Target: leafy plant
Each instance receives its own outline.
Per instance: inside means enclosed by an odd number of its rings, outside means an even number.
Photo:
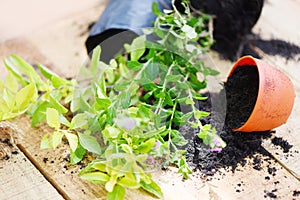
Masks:
[[[207,27],[210,17],[204,14],[198,17],[192,16],[187,3],[183,3],[185,14],[178,13],[174,5],[174,10],[168,10],[163,13],[159,11],[157,4],[153,4],[153,11],[157,16],[153,29],[145,29],[145,35],[138,37],[130,44],[125,45],[126,52],[111,60],[109,64],[100,61],[101,47],[95,48],[89,67],[82,67],[77,80],[67,80],[60,77],[42,65],[37,66],[41,75],[37,73],[33,67],[20,58],[14,55],[5,60],[5,65],[9,72],[5,84],[0,82],[1,97],[0,102],[0,120],[10,119],[26,112],[32,116],[32,127],[44,121],[55,131],[45,135],[41,142],[41,148],[55,148],[61,144],[63,137],[68,141],[70,148],[70,163],[75,164],[81,161],[87,152],[93,153],[96,159],[78,174],[83,179],[98,184],[104,184],[108,194],[107,199],[123,199],[125,195],[125,188],[134,189],[142,188],[159,198],[163,198],[163,194],[159,186],[151,177],[151,166],[157,164],[167,167],[171,164],[177,165],[180,173],[186,178],[192,173],[186,162],[182,148],[188,143],[178,128],[189,123],[191,127],[200,130],[198,136],[215,151],[221,150],[225,144],[210,124],[202,125],[200,119],[210,114],[198,109],[196,102],[207,99],[198,93],[206,87],[206,76],[219,74],[218,72],[205,66],[201,59],[202,55],[206,53],[213,41]],[[158,37],[156,42],[146,41],[146,35]],[[198,73],[202,73],[204,80],[200,82],[197,77]]]

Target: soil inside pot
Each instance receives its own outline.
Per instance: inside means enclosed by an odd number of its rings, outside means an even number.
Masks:
[[[226,121],[226,125],[230,128],[238,128],[245,124],[245,123],[250,116],[252,112],[255,105],[258,93],[259,79],[257,67],[245,65],[243,66],[237,67],[233,73],[224,84],[226,93],[227,107]]]

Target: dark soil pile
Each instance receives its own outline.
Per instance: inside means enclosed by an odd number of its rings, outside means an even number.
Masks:
[[[256,102],[258,91],[259,82],[258,75],[258,69],[254,66],[241,66],[236,69],[224,85],[225,86],[227,105],[227,110],[226,123],[229,128],[237,128],[242,126],[247,120],[250,116]]]

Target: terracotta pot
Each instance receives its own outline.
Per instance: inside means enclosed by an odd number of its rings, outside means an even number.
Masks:
[[[240,66],[249,65],[256,66],[258,70],[259,80],[259,85],[257,98],[256,103],[252,112],[250,116],[243,126],[232,130],[234,131],[249,132],[254,132],[270,130],[279,126],[285,123],[291,113],[294,104],[295,94],[294,88],[292,83],[288,77],[280,71],[272,66],[261,60],[254,58],[250,56],[244,56],[235,63],[228,76],[229,77],[231,76],[234,70]]]

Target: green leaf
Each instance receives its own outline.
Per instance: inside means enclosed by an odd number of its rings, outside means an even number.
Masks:
[[[152,5],[152,11],[155,15],[159,16],[163,13],[160,12],[159,6],[157,2],[153,2]]]
[[[70,162],[71,164],[75,164],[81,161],[82,160],[84,155],[85,155],[86,151],[83,147],[79,144],[75,152],[70,149]]]
[[[10,92],[9,90],[5,89],[3,91],[2,97],[4,101],[4,105],[2,106],[7,107],[7,111],[5,112],[11,112],[14,108],[17,109],[17,113],[19,109],[19,108],[15,106],[15,95]]]
[[[8,59],[4,59],[4,64],[7,70],[14,75],[22,86],[24,86],[28,84],[30,82],[25,78],[24,78],[20,72],[16,69]]]
[[[108,83],[113,83],[115,79],[114,70],[112,69],[106,69],[105,72]]]
[[[32,83],[30,83],[30,84],[21,89],[16,95],[16,107],[19,111],[26,110],[27,110],[31,103],[35,102],[37,95],[37,91],[35,85]]]
[[[181,80],[182,76],[183,75],[167,75],[166,78],[167,81],[170,82],[177,82]]]
[[[136,189],[140,188],[140,183],[138,182],[137,181],[135,177],[136,176],[132,176],[126,175],[124,177],[119,179],[117,183],[119,185],[125,188]]]
[[[117,128],[108,126],[109,127],[105,127],[107,128],[103,130],[103,136],[108,139],[109,138],[116,139],[119,135],[121,131],[118,129]]]
[[[131,154],[132,154],[132,148],[127,144],[121,144],[120,146],[124,152]]]
[[[201,118],[209,116],[211,114],[209,112],[201,111],[197,110],[194,114],[194,118],[197,119],[201,119]]]
[[[108,192],[112,193],[110,192],[114,193],[115,189],[117,185],[116,186],[117,180],[117,175],[113,174],[112,174],[109,181],[105,184],[105,188]]]
[[[93,183],[100,184],[104,184],[108,181],[110,177],[105,173],[101,172],[91,172],[89,173],[81,174],[80,177],[82,179]]]
[[[42,104],[38,105],[38,106],[35,110],[32,116],[31,121],[31,126],[33,127],[39,123],[45,120],[46,120],[46,112],[47,108],[51,105],[47,102],[43,102]]]
[[[204,76],[209,75],[215,76],[219,74],[220,74],[220,72],[215,70],[208,67],[205,67],[203,71]]]
[[[136,61],[128,61],[128,68],[134,71],[140,70],[143,66],[140,62]]]
[[[185,104],[190,105],[194,105],[196,103],[191,99],[187,98],[185,101]]]
[[[120,73],[122,77],[126,78],[130,78],[129,70],[128,69],[126,65],[122,63],[120,63],[119,66]]]
[[[164,198],[163,193],[160,187],[151,179],[151,183],[149,184],[148,185],[145,181],[141,181],[140,184],[143,189],[161,199],[163,199]]]
[[[79,101],[79,111],[83,112],[88,111],[92,110],[91,109],[91,107],[86,99],[81,95],[80,94]]]
[[[147,153],[154,147],[156,140],[155,138],[151,138],[149,139],[140,145],[138,147],[135,151],[137,154],[142,154]]]
[[[46,118],[47,124],[51,127],[56,129],[54,130],[58,130],[60,127],[59,117],[59,113],[56,109],[52,108],[47,108],[46,113]]]
[[[129,107],[131,102],[130,93],[129,93],[125,91],[121,93],[119,97],[120,97],[121,104],[123,109],[125,109]]]
[[[184,32],[185,32],[187,38],[192,39],[196,38],[197,36],[197,34],[194,28],[188,25],[184,25],[181,30]]]
[[[107,171],[106,168],[106,161],[102,160],[104,161],[99,161],[95,160],[97,161],[92,161],[91,165],[94,171],[94,169],[95,169],[99,171],[105,172]]]
[[[44,135],[44,136],[41,141],[40,148],[42,149],[51,148],[55,148],[59,145],[60,145],[62,141],[62,137],[65,135],[63,133],[59,131],[55,131],[54,133],[50,134],[48,134]]]
[[[183,89],[185,90],[190,88],[188,84],[184,82],[178,82],[176,85],[178,88]]]
[[[111,104],[112,103],[110,99],[108,98],[96,98],[96,101],[97,103],[95,108],[98,110],[106,110]]]
[[[125,197],[125,190],[122,186],[118,185],[116,185],[113,190],[114,191],[109,192],[107,196],[107,200],[123,200]]]
[[[49,103],[51,104],[51,107],[55,108],[59,113],[63,113],[64,114],[68,112],[68,109],[63,106],[59,101],[50,94],[50,99]]]
[[[111,69],[116,69],[118,66],[118,64],[116,60],[115,59],[111,59],[109,63]]]
[[[142,73],[142,78],[146,79],[153,80],[159,75],[159,69],[160,71],[159,64],[152,62],[150,62],[146,67],[146,68]]]
[[[41,64],[38,64],[38,67],[42,75],[49,80],[51,80],[52,76],[59,76],[53,72],[48,68],[45,66]]]
[[[15,55],[11,55],[10,58],[10,59],[15,66],[27,76],[35,82],[39,88],[43,86],[44,84],[40,77],[35,70],[31,65],[21,58]]]
[[[185,156],[182,156],[180,159],[178,166],[179,166],[178,173],[181,173],[185,179],[188,179],[190,173],[191,175],[192,173],[192,171],[188,166],[186,162],[186,160]]]
[[[69,84],[69,81],[68,81],[64,79],[59,77],[60,76],[55,75],[51,77],[51,81],[54,88],[59,88],[65,86]]]
[[[59,118],[59,122],[64,125],[68,127],[70,127],[71,123],[68,121],[64,115],[60,115]]]
[[[5,83],[6,87],[11,91],[9,92],[16,93],[17,93],[19,87],[18,84],[17,80],[13,75],[11,72],[8,72],[6,76],[6,85]]]
[[[69,128],[71,129],[75,129],[74,130],[79,128],[82,129],[87,129],[88,127],[88,123],[86,114],[82,113],[78,113],[80,114],[75,115],[75,117],[73,117]]]
[[[98,46],[96,46],[93,50],[92,54],[92,58],[90,66],[90,70],[93,75],[96,75],[98,73],[99,67],[99,63],[101,52],[101,48],[99,44]]]
[[[208,99],[209,98],[201,95],[202,94],[197,93],[193,93],[193,97],[194,99],[203,101]]]
[[[68,141],[70,148],[73,152],[75,152],[78,146],[78,139],[77,135],[70,133],[66,132],[64,133]]]
[[[86,134],[78,133],[79,139],[79,143],[80,141],[81,146],[90,152],[97,153],[95,154],[101,155],[101,153],[102,151],[100,146],[96,138],[92,136]]]
[[[180,132],[176,130],[172,130],[172,142],[179,146],[183,146],[186,145],[188,141],[182,136]]]
[[[205,80],[201,82],[199,81],[197,75],[193,74],[191,74],[190,77],[190,83],[192,87],[195,91],[198,91],[205,88],[207,84],[206,81],[207,80]]]
[[[143,34],[143,36],[140,36],[134,39],[131,45],[131,54],[130,54],[132,62],[133,61],[138,61],[140,57],[144,54],[145,50],[145,44],[146,38]]]

